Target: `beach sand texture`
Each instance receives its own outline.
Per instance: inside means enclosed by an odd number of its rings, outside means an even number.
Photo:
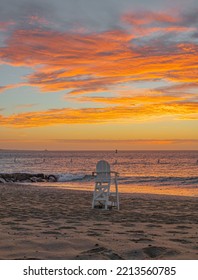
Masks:
[[[121,211],[111,210],[107,211],[96,209],[91,209],[92,192],[57,189],[51,187],[28,186],[12,184],[0,184],[0,259],[115,259],[198,259],[198,209],[197,198],[138,194],[120,194]]]

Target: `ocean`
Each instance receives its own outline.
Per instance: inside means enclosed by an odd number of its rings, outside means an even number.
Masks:
[[[100,160],[107,160],[111,166],[111,170],[119,173],[118,183],[120,192],[137,193],[145,193],[190,196],[198,197],[198,151],[113,151],[31,151],[18,151],[0,150],[0,173],[29,173],[34,174],[39,173],[43,173],[47,175],[54,175],[58,178],[58,182],[53,182],[33,183],[42,186],[48,186],[74,189],[89,190],[94,190],[94,179],[91,174],[95,169],[96,163]]]

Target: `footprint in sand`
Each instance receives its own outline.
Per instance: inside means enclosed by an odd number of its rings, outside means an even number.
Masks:
[[[184,244],[188,244],[192,243],[192,241],[184,239],[168,239],[171,241],[178,242]]]
[[[105,259],[114,260],[123,259],[123,258],[113,251],[101,246],[97,246],[97,247],[90,250],[84,251],[79,254],[75,259],[85,260],[90,259]]]
[[[87,236],[102,236],[102,234],[94,231],[88,231]]]
[[[148,224],[145,226],[152,228],[161,228],[163,226],[160,225],[152,224]]]
[[[135,239],[130,239],[130,241],[137,243],[144,243],[153,242],[153,240],[148,238],[139,238]]]
[[[170,231],[166,231],[166,233],[179,234],[188,234],[188,232],[183,232],[179,231],[169,230]]]
[[[151,258],[158,258],[162,256],[169,255],[177,255],[179,252],[175,250],[172,250],[168,248],[164,247],[151,246],[149,247],[143,248],[143,252]]]
[[[175,228],[180,229],[190,229],[193,228],[189,226],[185,226],[181,225],[180,227],[180,225]]]

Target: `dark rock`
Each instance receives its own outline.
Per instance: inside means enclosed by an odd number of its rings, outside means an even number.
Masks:
[[[30,181],[33,182],[37,182],[41,179],[39,178],[34,176],[30,178]]]
[[[45,180],[46,176],[45,175],[41,173],[37,174],[23,173],[14,173],[8,174],[10,173],[3,173],[5,174],[0,174],[1,177],[0,178],[4,179],[7,182],[22,182],[27,181],[32,182],[31,178],[35,178],[33,180],[33,182],[42,181],[40,180]]]
[[[51,182],[56,182],[57,180],[57,178],[53,175],[49,175],[48,177],[48,181]]]
[[[0,177],[0,183],[6,183],[5,179],[4,179]]]

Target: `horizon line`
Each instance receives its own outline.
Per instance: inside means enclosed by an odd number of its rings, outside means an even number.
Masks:
[[[129,152],[127,151],[136,152],[148,152],[146,151],[151,152],[159,151],[164,152],[177,152],[181,151],[183,152],[198,151],[198,149],[81,149],[83,150],[72,149],[68,150],[58,149],[54,150],[56,149],[8,149],[0,148],[0,152],[3,151],[30,151],[37,152],[35,151],[42,152],[87,152],[100,152],[107,151],[111,152],[115,151],[120,152],[118,151],[125,152],[123,151]]]

